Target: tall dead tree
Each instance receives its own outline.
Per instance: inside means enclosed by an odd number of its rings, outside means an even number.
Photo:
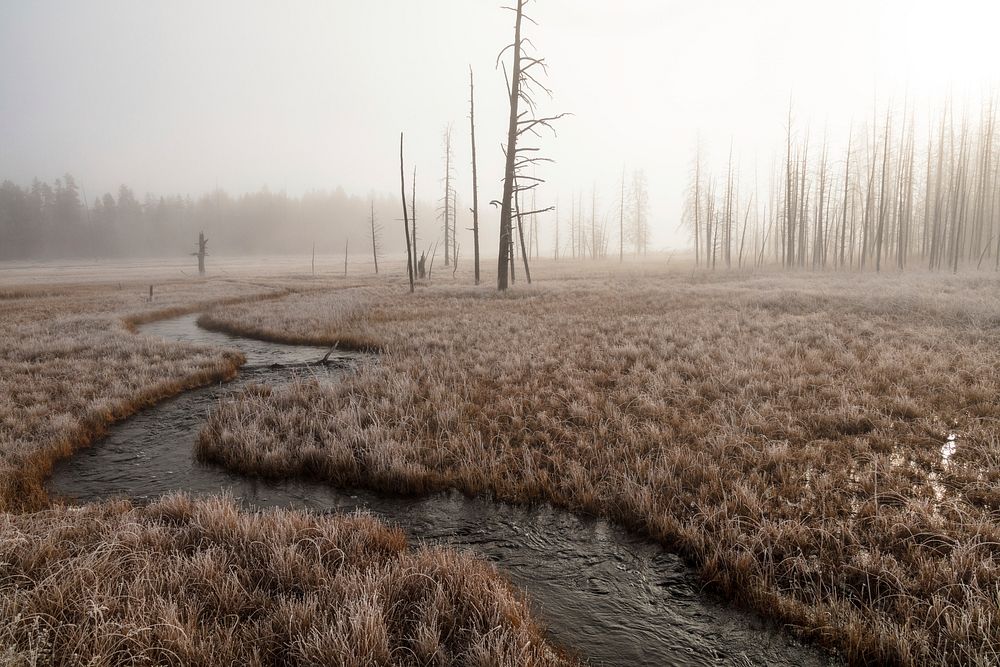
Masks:
[[[591,235],[591,259],[597,259],[599,245],[597,237],[596,224],[596,181],[592,186],[591,219],[590,217]]]
[[[631,199],[632,209],[630,225],[630,231],[636,254],[646,255],[648,248],[649,227],[648,222],[648,194],[645,173],[642,169],[635,169],[632,175]]]
[[[844,183],[842,213],[840,234],[839,255],[838,266],[843,269],[845,258],[845,245],[846,229],[848,210],[848,203],[851,153],[853,133],[853,123],[848,132],[847,152],[845,163]]]
[[[559,217],[558,198],[555,207],[554,235],[555,233],[553,258],[556,262],[559,258],[559,250],[560,246],[559,235]]]
[[[444,266],[450,266],[454,248],[454,205],[455,191],[453,185],[453,167],[452,163],[453,153],[451,145],[451,126],[449,123],[444,132],[444,150],[445,166],[443,202],[440,215],[443,219],[444,229]]]
[[[469,70],[470,80],[470,127],[472,162],[472,173],[473,205],[472,209],[473,219],[474,261],[474,278],[476,286],[480,284],[480,259],[479,236],[478,207],[478,188],[475,131],[474,106],[474,91],[473,72],[470,64]]]
[[[551,96],[551,91],[539,81],[538,75],[548,70],[543,58],[530,55],[525,49],[526,41],[522,36],[522,19],[527,18],[524,13],[524,7],[530,0],[517,0],[516,7],[510,8],[515,14],[514,41],[498,53],[498,65],[508,50],[512,51],[512,66],[509,74],[504,63],[504,71],[507,78],[509,109],[507,137],[504,151],[505,162],[502,198],[500,202],[500,227],[498,261],[498,290],[506,290],[509,284],[513,246],[512,228],[516,197],[523,191],[533,189],[544,180],[534,176],[528,176],[521,173],[525,168],[552,160],[538,156],[539,147],[519,145],[519,140],[526,135],[540,136],[539,129],[552,129],[551,123],[566,114],[545,117],[536,115],[535,96],[539,90]],[[534,213],[552,210],[548,208],[532,212],[518,211],[518,218]],[[527,185],[518,185],[518,181]]]
[[[701,157],[700,146],[700,140],[697,145],[696,153],[695,174],[693,206],[694,222],[694,245],[695,251],[696,267],[700,265],[699,253],[700,206]]]
[[[414,165],[411,186],[411,200],[410,204],[411,214],[410,218],[412,242],[412,260],[416,278],[417,257],[416,259],[418,237],[417,237],[416,194],[416,175],[417,171]]]
[[[623,165],[621,178],[620,195],[619,218],[619,262],[622,263],[624,254],[624,211],[625,189],[625,166]]]
[[[786,159],[785,182],[785,202],[783,243],[784,247],[783,261],[785,268],[792,267],[794,258],[794,240],[795,218],[793,162],[792,157],[792,101],[790,97],[786,130]]]
[[[405,237],[407,250],[407,269],[409,282],[410,292],[414,293],[414,259],[412,251],[408,214],[405,196],[405,182],[403,152],[403,134],[401,131],[400,138],[400,168],[401,194]]]

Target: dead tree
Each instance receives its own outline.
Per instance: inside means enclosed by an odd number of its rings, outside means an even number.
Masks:
[[[414,266],[407,208],[405,197],[405,183],[403,153],[403,134],[401,131],[400,138],[400,166],[401,194],[404,225],[404,232],[406,240],[407,254],[407,269],[409,282],[410,292],[414,293]]]
[[[528,260],[529,260],[525,245],[525,240],[523,226],[526,215],[522,213],[523,205],[523,192],[520,197],[520,204],[515,203],[516,208],[515,215],[517,222],[518,235],[520,243],[520,250],[524,267],[527,284],[531,284],[531,278]],[[516,185],[516,176],[515,179],[515,190],[520,190]]]
[[[204,232],[200,232],[198,242],[198,251],[191,254],[198,257],[198,265],[199,275],[205,275],[205,258],[207,255],[207,244],[208,240],[204,237]]]
[[[469,72],[470,76],[470,134],[471,138],[473,205],[472,209],[473,219],[474,259],[474,277],[476,286],[480,284],[480,261],[479,238],[478,205],[478,189],[474,110],[474,91],[473,72],[470,64]]]
[[[381,226],[376,224],[374,212],[374,204],[372,200],[371,204],[370,221],[372,244],[372,248],[375,272],[377,275],[379,271],[378,266],[378,261],[380,246],[379,234],[381,231]]]
[[[596,233],[596,182],[592,184],[591,228],[591,259],[597,259],[598,253],[598,245]]]
[[[526,18],[523,11],[525,4],[530,0],[517,0],[516,8],[508,8],[515,12],[514,41],[500,52],[497,59],[498,65],[508,49],[512,51],[513,57],[512,67],[507,78],[509,106],[508,129],[505,148],[505,162],[502,198],[500,202],[500,227],[498,261],[498,290],[507,290],[511,274],[513,247],[512,228],[515,199],[521,192],[535,188],[543,180],[535,176],[528,176],[521,173],[525,168],[552,160],[537,156],[539,148],[530,146],[519,146],[519,139],[528,134],[540,136],[539,129],[553,129],[551,123],[566,114],[545,117],[536,115],[535,94],[539,90],[551,96],[551,91],[540,82],[537,74],[548,71],[544,59],[530,55],[525,49],[526,40],[522,39],[522,18]],[[519,211],[519,217],[550,210],[551,207],[538,211]],[[519,186],[518,181],[528,184]],[[508,74],[504,64],[504,73]],[[525,108],[521,111],[522,102]]]
[[[847,151],[845,163],[844,192],[840,236],[839,259],[838,264],[840,268],[843,268],[845,260],[845,242],[848,208],[851,151],[853,134],[853,123],[848,134]]]
[[[631,193],[632,203],[632,215],[631,228],[636,254],[645,256],[647,252],[649,231],[648,224],[648,194],[645,173],[642,169],[635,169],[632,175],[632,189]]]
[[[348,264],[348,256],[349,238],[345,240],[345,249],[344,272],[344,277],[347,278]]]
[[[553,258],[556,262],[559,258],[559,217],[558,198],[555,208],[554,235],[555,233],[554,246],[554,251]]]
[[[620,196],[619,219],[619,262],[622,263],[624,255],[624,211],[625,189],[625,168],[623,164],[621,179]]]
[[[700,224],[700,197],[701,165],[700,137],[696,149],[695,173],[693,210],[694,216],[694,247],[695,251],[696,267],[700,266],[700,259],[699,244],[700,238],[699,234]]]
[[[444,147],[445,167],[443,205],[440,213],[444,223],[444,263],[446,267],[450,266],[454,240],[453,225],[454,209],[453,204],[455,192],[452,184],[453,170],[452,163],[453,153],[451,145],[451,126],[449,123],[444,132]]]
[[[416,188],[415,184],[416,180],[416,168],[414,165],[413,173],[413,177],[411,185],[411,210],[412,246],[412,255],[414,268],[416,265],[417,239],[418,241],[416,222],[417,218],[416,213]]]
[[[435,242],[432,253],[430,258],[430,262],[427,271],[427,279],[430,280],[432,272],[434,260],[436,256],[437,247],[439,243]]]

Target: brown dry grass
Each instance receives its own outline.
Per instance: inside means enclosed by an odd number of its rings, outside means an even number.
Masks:
[[[158,400],[189,388],[232,377],[242,360],[240,355],[209,349],[175,345],[131,333],[129,329],[136,323],[202,309],[209,305],[285,294],[285,290],[232,281],[210,280],[157,284],[153,302],[147,303],[147,284],[29,287],[0,290],[0,510],[38,509],[47,501],[41,484],[55,460],[92,441],[109,425]]]
[[[54,461],[95,440],[109,424],[171,394],[234,375],[242,358],[221,350],[171,344],[131,333],[136,324],[227,303],[268,300],[293,290],[344,287],[343,282],[271,278],[265,281],[225,280],[157,282],[153,303],[146,303],[148,284],[27,285],[0,290],[0,665],[230,664],[555,665],[576,663],[550,647],[524,601],[490,565],[446,549],[407,549],[404,536],[369,517],[320,517],[299,512],[245,513],[226,500],[194,501],[178,495],[139,509],[122,502],[30,512],[47,503],[42,483]]]
[[[232,331],[331,345],[341,339],[373,341],[386,352],[339,388],[307,383],[249,392],[217,409],[199,440],[199,456],[248,473],[272,476],[302,475],[390,491],[423,492],[451,487],[523,502],[542,500],[617,520],[687,555],[717,590],[798,628],[820,644],[839,649],[854,663],[996,664],[1000,647],[1000,530],[1000,450],[996,427],[1000,412],[1000,284],[994,276],[704,276],[664,276],[550,281],[500,297],[488,289],[427,288],[412,296],[384,290],[292,297],[264,309],[248,304],[216,311],[209,320]],[[957,453],[946,463],[940,453],[950,431],[958,433]]]
[[[67,664],[248,665],[574,665],[547,645],[540,625],[528,614],[526,601],[487,563],[441,548],[407,548],[405,535],[366,515],[326,516],[294,511],[242,512],[228,499],[195,500],[176,494],[141,509],[122,502],[22,515],[0,514],[0,663],[7,665]]]

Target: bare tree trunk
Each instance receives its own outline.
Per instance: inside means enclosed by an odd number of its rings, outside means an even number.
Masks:
[[[738,254],[738,268],[741,269],[745,242],[748,224],[750,210],[753,200],[753,196],[751,196],[751,200],[748,204],[745,216]]]
[[[371,201],[371,208],[370,219],[372,239],[372,247],[375,273],[378,274],[378,242],[374,211],[374,203]]]
[[[625,189],[624,184],[625,172],[625,168],[623,165],[621,180],[620,202],[619,221],[620,240],[619,257],[619,263],[623,262],[624,234],[624,207]]]
[[[344,272],[344,277],[347,278],[348,262],[348,255],[349,237],[345,242],[345,249]]]
[[[793,191],[792,154],[791,150],[792,144],[792,101],[790,97],[786,130],[786,167],[785,200],[785,222],[786,230],[784,243],[785,247],[784,262],[786,268],[793,264],[794,252],[794,245],[795,209],[793,199]]]
[[[445,182],[444,205],[444,241],[445,245],[444,254],[444,264],[446,267],[450,266],[451,244],[451,177],[451,129],[450,125],[446,128],[445,135]]]
[[[405,197],[405,183],[403,153],[403,134],[401,131],[400,138],[400,165],[401,195],[404,220],[404,230],[407,248],[407,267],[410,291],[412,294],[414,291],[414,257],[412,251],[408,214]]]
[[[473,72],[470,64],[469,70],[470,78],[470,131],[471,141],[472,163],[473,209],[474,263],[474,278],[476,286],[480,284],[480,259],[479,236],[478,205],[478,188],[475,131],[474,108],[474,95]]]
[[[880,272],[885,224],[889,199],[889,192],[888,172],[890,157],[890,144],[891,126],[890,111],[891,107],[887,107],[883,143],[882,177],[881,182],[877,226],[875,243],[876,247],[876,272]]]
[[[699,253],[700,237],[700,140],[696,149],[695,183],[694,200],[694,242],[696,262],[696,267],[700,266],[700,251]]]
[[[555,222],[554,220],[555,234],[554,251],[553,258],[556,262],[559,258],[559,251],[560,247],[559,242],[559,211],[558,200],[557,198],[555,213]]]
[[[501,209],[498,268],[498,290],[506,290],[508,286],[508,257],[511,250],[511,229],[516,150],[519,114],[518,110],[521,63],[521,25],[524,0],[517,0],[516,11],[512,74],[509,83],[509,115],[506,148],[503,192],[501,200]]]
[[[598,247],[596,233],[596,181],[592,186],[592,197],[591,220],[591,259],[597,259]]]
[[[412,241],[412,250],[413,266],[417,267],[417,259],[416,255],[418,246],[417,247],[418,236],[417,238],[416,193],[416,175],[417,171],[414,165],[413,172],[413,176],[411,186],[411,201],[410,205],[411,213]],[[416,268],[414,268],[414,276],[416,279]]]
[[[845,261],[845,243],[846,229],[848,210],[848,202],[850,169],[850,165],[853,131],[853,123],[849,131],[845,166],[844,191],[843,206],[841,224],[839,259],[838,263],[839,268],[843,269]]]
[[[517,208],[516,214],[518,234],[520,245],[520,249],[527,283],[531,285],[531,278],[530,274],[528,253],[526,251],[524,234],[523,229],[523,222],[524,216],[522,215],[523,203],[523,195],[520,199],[520,203]],[[515,181],[515,190],[516,188],[516,179]]]
[[[723,254],[727,269],[731,268],[732,223],[733,221],[733,177],[732,160],[733,144],[731,140],[728,163],[727,174],[725,214],[725,228],[724,232],[725,246]]]

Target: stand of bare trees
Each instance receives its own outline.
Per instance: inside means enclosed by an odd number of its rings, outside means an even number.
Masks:
[[[797,128],[791,103],[781,158],[774,161],[764,203],[756,189],[743,195],[731,155],[722,190],[706,171],[700,146],[696,154],[685,219],[691,230],[697,265],[714,269],[721,260],[727,268],[754,267],[770,263],[790,269],[883,270],[922,266],[934,270],[1000,268],[1000,147],[995,137],[997,99],[995,94],[984,99],[980,105],[957,110],[950,100],[930,115],[924,131],[910,100],[875,112],[860,133],[851,126],[841,158],[831,157],[830,143],[825,133],[818,145],[811,145],[808,128]]]

